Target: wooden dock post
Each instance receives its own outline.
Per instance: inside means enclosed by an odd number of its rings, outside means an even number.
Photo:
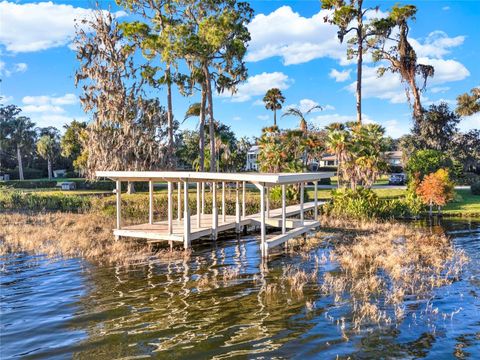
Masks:
[[[197,199],[197,228],[199,229],[201,226],[201,213],[202,215],[201,208],[201,198],[200,200],[201,183],[199,182],[197,182],[197,195],[196,193]]]
[[[179,223],[181,220],[181,213],[182,209],[181,200],[181,189],[182,185],[181,182],[178,182],[177,187],[178,185],[177,192],[177,219]]]
[[[269,189],[270,188],[266,187],[266,216],[268,220],[270,217],[270,211],[269,194]]]
[[[286,232],[286,186],[284,183],[282,186],[282,234],[285,234]]]
[[[218,212],[216,194],[216,183],[212,181],[212,239],[215,240],[217,239],[218,219]]]
[[[261,204],[260,208],[261,218],[261,253],[262,257],[266,257],[267,256],[266,252],[266,236],[265,215],[265,186],[262,184],[260,187],[260,200]]]
[[[302,225],[303,227],[304,221],[304,184],[303,181],[300,185],[300,217]]]
[[[247,182],[243,181],[242,190],[242,217],[245,218],[246,216],[246,183]]]
[[[116,226],[117,230],[120,230],[122,225],[121,218],[121,182],[122,181],[118,180],[116,182]]]
[[[202,182],[201,185],[201,213],[204,214],[205,214],[205,182]]]
[[[222,222],[225,223],[226,221],[226,209],[225,192],[225,182],[222,182]]]
[[[149,182],[149,224],[153,224],[153,214],[154,210],[153,197],[153,182],[151,179]]]
[[[168,190],[168,233],[170,236],[173,232],[173,223],[172,225],[173,220],[173,216],[172,199],[172,182],[170,181],[169,180],[167,184]]]
[[[318,216],[318,181],[315,181],[314,184],[314,220],[317,220]]]
[[[191,231],[190,220],[190,214],[188,198],[188,182],[189,181],[185,180],[184,185],[184,248],[187,249],[190,247],[190,235]]]
[[[236,204],[235,208],[236,222],[236,233],[240,233],[240,229],[241,217],[240,210],[239,191],[239,183],[237,180],[236,185]]]

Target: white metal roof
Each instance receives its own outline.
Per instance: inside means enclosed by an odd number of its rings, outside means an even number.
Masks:
[[[109,178],[113,180],[128,181],[190,181],[194,182],[209,181],[245,181],[253,183],[278,184],[286,184],[302,182],[317,181],[323,178],[329,178],[334,176],[334,172],[297,173],[258,173],[254,172],[232,173],[191,172],[183,171],[97,171],[95,176]]]

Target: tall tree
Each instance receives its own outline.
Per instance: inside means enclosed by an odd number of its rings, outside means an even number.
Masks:
[[[238,84],[246,79],[247,71],[244,60],[250,35],[247,26],[253,15],[253,11],[247,2],[232,0],[218,0],[214,1],[194,0],[181,0],[183,12],[181,18],[186,20],[181,28],[183,39],[183,56],[187,62],[192,74],[192,81],[202,82],[202,105],[204,95],[206,106],[206,114],[208,114],[209,128],[211,135],[215,130],[212,82],[217,92],[221,93],[225,91],[235,92]],[[211,156],[210,171],[215,171],[216,167],[215,161],[216,157],[215,136],[210,136],[210,150]]]
[[[194,103],[190,105],[186,112],[184,120],[193,117],[199,117],[199,167],[198,167],[200,172],[203,172],[205,168],[205,96],[202,90],[202,99],[201,103]]]
[[[74,119],[70,124],[64,125],[65,132],[61,138],[60,142],[61,154],[62,156],[71,160],[76,171],[80,172],[82,170],[80,164],[77,160],[83,154],[84,148],[82,143],[85,139],[87,126],[87,122],[80,122]]]
[[[274,114],[274,126],[277,126],[276,117],[276,111],[281,109],[282,108],[282,104],[285,102],[285,98],[282,93],[280,89],[276,88],[270,88],[266,93],[263,99],[263,101],[265,104],[265,108],[269,110],[272,110]]]
[[[51,136],[47,135],[42,135],[37,142],[36,146],[38,154],[44,159],[47,160],[47,167],[48,177],[50,181],[52,178],[52,165],[54,157],[58,154],[59,145],[55,138]]]
[[[146,98],[145,93],[146,79],[139,74],[142,69],[134,64],[135,50],[126,41],[117,23],[110,13],[96,11],[92,19],[83,20],[90,31],[86,32],[83,27],[78,29],[75,42],[80,66],[76,74],[76,84],[82,86],[83,94],[80,98],[85,111],[92,114],[93,120],[88,126],[85,147],[88,152],[86,171],[87,177],[94,177],[96,170],[128,170],[155,169],[164,164],[165,159],[166,115],[158,100]]]
[[[470,94],[466,93],[462,94],[457,97],[457,106],[456,111],[458,115],[465,116],[469,116],[474,114],[480,111],[480,87],[476,87],[478,88],[473,88],[470,92]]]
[[[35,138],[35,132],[34,128],[35,124],[27,117],[23,116],[19,116],[12,119],[11,125],[10,140],[13,146],[15,147],[19,173],[19,179],[24,181],[24,174],[22,154],[23,151],[33,146]]]
[[[364,17],[367,11],[372,10],[378,10],[378,7],[363,9],[364,0],[321,0],[322,8],[332,10],[331,16],[325,17],[325,21],[335,25],[339,28],[338,33],[338,37],[341,43],[351,31],[355,35],[347,40],[348,45],[347,56],[350,60],[356,57],[357,61],[356,101],[357,119],[358,123],[362,123],[362,74],[363,56],[367,51],[369,47],[369,38],[375,34],[367,23],[364,23]]]
[[[1,169],[3,164],[2,159],[7,158],[10,136],[13,129],[13,123],[17,116],[21,111],[21,109],[15,105],[2,105],[0,108],[0,167]]]
[[[420,64],[417,61],[417,56],[415,51],[408,40],[409,29],[408,20],[414,20],[417,10],[416,6],[410,5],[402,6],[394,5],[386,18],[374,20],[371,25],[376,37],[371,42],[373,49],[373,59],[376,61],[384,60],[388,61],[389,67],[381,66],[378,71],[379,76],[383,76],[386,71],[400,74],[402,82],[406,83],[405,89],[408,100],[413,96],[413,117],[416,121],[416,123],[420,122],[424,111],[421,104],[421,92],[425,90],[428,77],[434,76],[434,69],[432,65]],[[418,86],[417,81],[418,76],[422,82],[422,87]]]
[[[180,36],[182,21],[178,7],[183,5],[179,1],[165,0],[118,0],[117,2],[129,10],[140,15],[142,21],[122,22],[121,27],[127,37],[133,40],[136,45],[140,47],[144,56],[152,63],[156,61],[161,65],[148,65],[142,73],[154,87],[166,86],[167,94],[167,107],[168,159],[174,155],[174,121],[172,95],[172,85],[177,84],[182,91],[186,77],[179,72],[178,60],[181,55],[182,44],[179,40]],[[169,159],[171,166],[173,159]]]
[[[432,104],[429,108],[423,115],[421,121],[415,123],[412,133],[417,137],[420,147],[426,149],[431,149],[446,152],[451,149],[453,137],[458,131],[458,125],[460,121],[460,117],[454,112],[450,110],[447,103],[442,102],[438,105]]]

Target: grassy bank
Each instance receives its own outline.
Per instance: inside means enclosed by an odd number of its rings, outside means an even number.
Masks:
[[[85,212],[91,210],[100,212],[105,215],[113,216],[115,212],[115,196],[108,191],[87,190],[65,191],[47,189],[9,190],[1,189],[0,194],[0,211],[51,211],[74,212]],[[480,196],[471,194],[469,189],[456,190],[456,196],[453,202],[449,203],[443,210],[444,216],[454,216],[475,217],[480,216]],[[122,204],[124,215],[128,218],[138,219],[148,217],[148,194],[143,191],[132,195],[122,194]],[[154,209],[156,217],[162,219],[166,218],[167,193],[165,189],[157,189],[154,194]],[[373,191],[382,199],[391,199],[402,198],[407,192],[403,189],[393,188],[373,189]],[[247,191],[247,213],[251,214],[259,211],[259,193],[256,189],[252,188]],[[226,208],[228,214],[235,214],[235,191],[226,190],[227,197]],[[192,212],[196,210],[196,190],[192,187],[189,191],[189,201]],[[319,200],[328,201],[331,197],[331,189],[319,189],[318,194]],[[206,204],[207,212],[211,210],[211,194],[207,192]],[[306,198],[313,199],[314,195],[313,189],[308,189]],[[272,200],[272,207],[280,207],[280,203]],[[173,205],[176,212],[176,192],[175,192]],[[217,201],[220,205],[221,196],[219,191]]]

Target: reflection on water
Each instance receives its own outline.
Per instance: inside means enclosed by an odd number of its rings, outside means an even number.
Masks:
[[[321,247],[313,251],[315,256],[278,256],[266,265],[261,263],[255,238],[230,239],[214,245],[201,245],[190,258],[157,261],[127,269],[122,267],[106,267],[85,263],[78,259],[54,260],[22,254],[11,255],[1,259],[1,358],[76,358],[80,359],[155,358],[281,358],[369,358],[387,357],[410,358],[474,358],[480,354],[480,223],[456,221],[443,224],[457,246],[463,248],[471,259],[460,280],[447,287],[437,289],[430,300],[406,299],[406,314],[402,323],[379,327],[374,325],[365,328],[359,333],[348,333],[351,307],[349,303],[335,304],[332,296],[321,296],[318,285],[310,282],[301,293],[293,292],[281,278],[293,265],[311,273],[318,266],[319,278],[326,271],[335,271],[335,264],[318,262],[329,250]],[[437,312],[426,310],[438,308]]]

